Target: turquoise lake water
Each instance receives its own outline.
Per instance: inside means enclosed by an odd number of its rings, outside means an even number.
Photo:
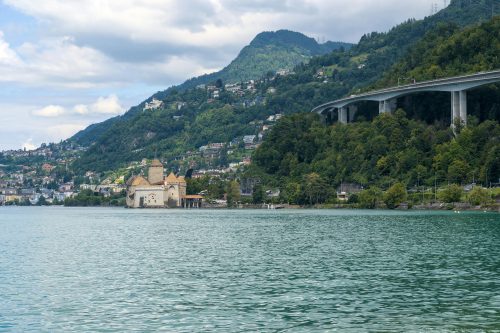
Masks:
[[[492,213],[415,212],[304,210],[132,210],[117,208],[0,207],[0,332],[211,332],[364,332],[439,332],[500,331],[500,215]]]

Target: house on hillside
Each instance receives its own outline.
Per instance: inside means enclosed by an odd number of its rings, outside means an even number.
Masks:
[[[341,184],[337,189],[336,194],[337,192],[337,199],[340,201],[348,201],[350,197],[352,194],[356,194],[362,191],[363,187],[359,184],[351,183],[341,183]]]
[[[143,111],[149,110],[153,110],[161,108],[163,106],[163,102],[154,98],[153,98],[151,102],[146,102],[145,106],[143,109]]]

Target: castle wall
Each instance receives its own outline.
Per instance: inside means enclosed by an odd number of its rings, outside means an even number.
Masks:
[[[164,207],[164,190],[163,186],[152,186],[150,187],[139,187],[135,189],[134,199],[132,208],[160,208]]]
[[[180,201],[179,190],[178,185],[174,184],[170,184],[166,186],[166,191],[167,195],[166,200],[166,205],[169,207],[180,207]]]

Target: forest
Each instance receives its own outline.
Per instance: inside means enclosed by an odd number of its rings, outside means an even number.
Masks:
[[[371,188],[387,190],[397,183],[403,184],[404,188],[417,190],[421,187],[441,187],[451,183],[463,185],[473,183],[487,185],[498,182],[500,174],[500,127],[496,121],[487,121],[480,123],[471,119],[471,123],[468,127],[459,129],[456,134],[450,129],[407,118],[404,110],[400,109],[393,114],[383,114],[375,118],[373,122],[364,121],[347,124],[336,124],[332,126],[325,126],[316,115],[297,114],[284,119],[275,127],[270,135],[254,155],[254,167],[246,172],[246,177],[259,177],[267,187],[278,187],[282,190],[285,201],[300,204],[308,203],[307,193],[316,188],[315,193],[309,195],[314,203],[323,203],[336,196],[337,189],[343,183],[356,183],[366,189]]]
[[[404,188],[416,191],[420,188],[431,187],[445,187],[449,184],[465,185],[475,183],[487,187],[492,183],[498,183],[500,176],[500,90],[498,84],[471,91],[468,98],[469,110],[468,127],[463,127],[458,123],[455,132],[451,128],[449,93],[424,93],[398,102],[400,108],[393,114],[373,114],[374,105],[363,105],[355,122],[347,125],[337,123],[327,127],[316,114],[296,114],[282,120],[273,130],[255,153],[253,169],[248,170],[246,177],[264,179],[263,183],[270,187],[278,187],[283,190],[286,201],[304,204],[312,200],[319,203],[325,202],[334,197],[337,189],[343,183],[354,183],[380,194],[398,184]],[[500,53],[500,16],[488,22],[462,30],[453,24],[441,24],[422,39],[371,88],[379,88],[394,85],[399,77],[413,76],[419,80],[423,80],[500,68],[498,57]],[[305,195],[312,188],[317,188],[317,195]]]

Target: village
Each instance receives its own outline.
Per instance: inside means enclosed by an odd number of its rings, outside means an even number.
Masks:
[[[34,150],[11,150],[0,152],[0,205],[61,205],[78,196],[80,192],[92,193],[96,196],[109,199],[108,202],[120,205],[124,201],[116,200],[125,197],[127,179],[136,174],[144,174],[150,160],[131,161],[128,166],[104,174],[89,170],[77,176],[72,169],[72,163],[87,149],[67,141],[58,143],[44,144]],[[232,178],[251,164],[251,155],[263,141],[266,134],[284,114],[278,113],[250,123],[257,131],[233,139],[229,142],[211,142],[164,161],[166,167],[179,173],[189,171],[189,178],[196,179],[204,177],[219,179]],[[212,103],[219,98],[222,91],[237,96],[242,102],[237,106],[248,107],[264,103],[266,98],[256,95],[256,82],[252,80],[247,82],[235,84],[227,84],[222,87],[214,85],[200,85],[195,88],[205,90],[207,95],[206,103]],[[153,111],[167,107],[164,102],[154,98],[144,104],[143,112]],[[171,106],[179,111],[186,106],[186,102],[177,102]],[[239,192],[244,196],[252,193],[244,184]],[[285,76],[291,74],[286,69],[275,74]],[[275,93],[275,88],[269,88],[267,93],[271,94]],[[183,115],[173,116],[173,121],[181,119]],[[246,95],[252,96],[248,98],[242,98]]]

